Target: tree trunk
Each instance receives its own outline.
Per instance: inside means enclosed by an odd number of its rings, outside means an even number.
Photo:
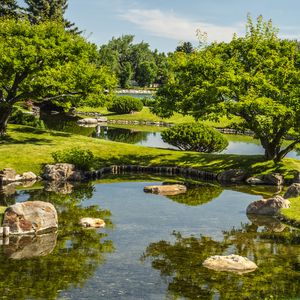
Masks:
[[[0,105],[0,137],[2,137],[6,135],[7,125],[7,123],[12,111],[12,107],[10,106],[4,105]]]

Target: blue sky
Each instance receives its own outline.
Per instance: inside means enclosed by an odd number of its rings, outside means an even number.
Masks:
[[[191,41],[197,46],[196,29],[207,32],[209,40],[228,41],[234,32],[243,35],[247,12],[254,18],[261,14],[267,19],[271,18],[275,26],[280,27],[280,35],[283,37],[300,39],[300,0],[178,0],[82,0],[69,0],[68,18],[85,31],[85,35],[90,40],[99,44],[107,43],[113,36],[118,37],[124,34],[134,34],[136,42],[144,41],[149,43],[151,47],[166,52],[174,50],[180,41]]]

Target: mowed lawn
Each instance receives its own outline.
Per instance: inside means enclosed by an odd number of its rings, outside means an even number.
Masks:
[[[72,148],[81,149],[90,149],[96,157],[95,168],[117,164],[135,164],[147,166],[151,165],[195,167],[200,169],[217,173],[224,170],[232,168],[241,168],[249,170],[250,174],[255,174],[273,172],[280,172],[286,175],[292,176],[295,170],[300,171],[300,161],[293,159],[286,159],[281,163],[276,165],[271,161],[264,161],[263,157],[258,155],[232,155],[208,154],[192,152],[166,150],[132,145],[128,144],[108,141],[77,135],[62,132],[41,130],[30,127],[18,125],[9,125],[8,132],[8,136],[4,139],[0,140],[0,169],[7,167],[14,168],[17,172],[32,171],[40,175],[43,164],[53,163],[51,153],[58,150],[67,150]]]

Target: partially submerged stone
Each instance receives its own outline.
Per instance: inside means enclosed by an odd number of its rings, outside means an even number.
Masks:
[[[262,175],[262,179],[265,183],[265,184],[269,185],[273,185],[278,186],[283,185],[284,181],[284,179],[282,175],[278,173],[269,173],[271,174]]]
[[[298,197],[300,196],[300,183],[294,183],[290,186],[289,187],[284,195],[285,200],[286,199]]]
[[[6,168],[2,170],[0,170],[0,184],[6,184],[14,182],[23,181],[34,181],[38,179],[37,175],[36,175],[32,172],[25,172],[21,175],[17,174],[17,173],[14,169],[10,168]]]
[[[84,227],[98,228],[102,228],[105,227],[105,221],[99,218],[95,218],[85,217],[86,218],[81,218],[79,224]]]
[[[173,185],[163,185],[149,186],[145,186],[144,188],[144,192],[149,193],[167,195],[175,195],[179,194],[184,193],[188,190],[187,189],[185,185],[175,184],[171,184]]]
[[[55,181],[59,180],[60,181],[78,181],[82,180],[82,173],[77,170],[76,169],[75,165],[66,163],[58,163],[54,165],[46,165],[42,176],[45,180]]]
[[[10,237],[9,245],[4,246],[3,249],[4,253],[8,258],[17,260],[24,259],[29,259],[35,257],[45,256],[51,253],[54,249],[56,245],[57,236],[57,232],[46,233],[48,234],[36,235],[30,235],[14,236]]]
[[[255,271],[257,269],[257,265],[253,262],[247,258],[237,255],[231,254],[233,255],[223,256],[218,255],[207,258],[203,263],[203,266],[210,269],[217,271],[223,271],[234,272],[240,274],[251,272]]]
[[[21,176],[23,181],[33,181],[38,179],[37,175],[32,172],[24,172]]]
[[[219,182],[226,183],[240,183],[244,181],[247,177],[247,173],[245,170],[239,169],[231,169],[222,172],[217,175],[217,179]]]
[[[107,117],[100,117],[96,118],[84,118],[77,121],[78,124],[96,124],[104,122],[107,122]]]
[[[5,212],[2,226],[8,226],[10,229],[10,234],[14,235],[25,234],[39,234],[44,232],[53,231],[57,230],[58,226],[58,221],[57,212],[55,208],[51,203],[40,201],[26,201],[28,202],[18,203],[13,205],[7,208]]]
[[[289,208],[290,206],[290,201],[285,199],[282,197],[278,195],[277,195],[272,198],[267,199],[263,199],[250,203],[248,207],[247,208],[247,214],[253,214],[266,215],[273,216],[277,214],[281,208]]]
[[[261,185],[266,184],[265,181],[264,181],[259,177],[250,177],[246,179],[246,183],[253,185]]]

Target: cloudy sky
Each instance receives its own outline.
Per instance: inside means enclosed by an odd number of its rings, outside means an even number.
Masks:
[[[66,16],[85,32],[85,36],[92,41],[101,44],[105,43],[113,37],[118,37],[124,34],[134,34],[136,42],[144,41],[149,43],[151,48],[166,52],[174,50],[180,41],[190,41],[197,45],[196,29],[208,33],[208,39],[212,41],[229,40],[234,33],[243,34],[247,15],[249,12],[254,19],[261,14],[267,19],[271,18],[275,26],[280,27],[280,36],[300,39],[300,20],[299,16],[300,6],[300,0],[182,0],[69,0],[69,8]]]

